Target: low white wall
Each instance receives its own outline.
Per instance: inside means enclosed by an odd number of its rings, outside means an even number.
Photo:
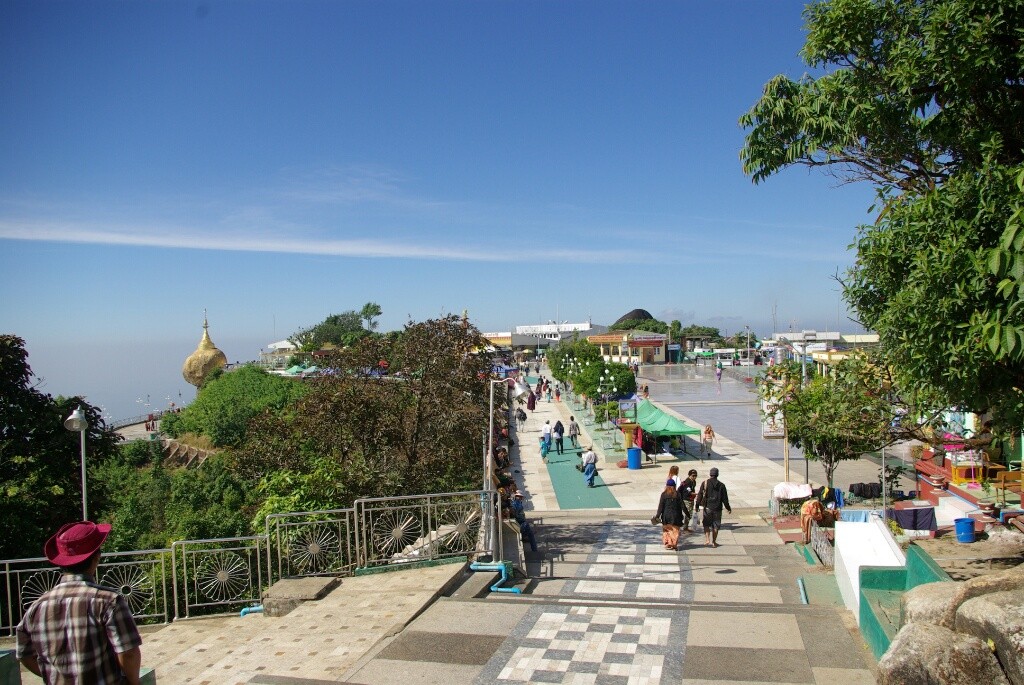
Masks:
[[[859,622],[859,571],[862,566],[905,566],[905,556],[886,529],[884,523],[877,517],[868,522],[851,522],[837,521],[835,527],[835,548],[834,571],[845,606],[852,612]]]

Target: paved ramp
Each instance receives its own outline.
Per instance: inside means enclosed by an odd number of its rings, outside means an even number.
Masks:
[[[844,610],[801,604],[795,578],[809,571],[806,562],[753,513],[727,525],[720,535],[718,549],[703,546],[703,534],[687,537],[677,553],[663,549],[659,528],[624,511],[609,519],[608,512],[567,512],[546,517],[536,525],[542,548],[530,563],[530,579],[522,596],[490,594],[485,600],[440,599],[400,634],[345,675],[345,682],[378,685],[394,683],[397,674],[406,674],[417,683],[445,685],[537,682],[606,685],[729,682],[758,683],[873,683],[872,660]]]

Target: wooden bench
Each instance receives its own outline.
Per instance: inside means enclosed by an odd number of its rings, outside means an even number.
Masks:
[[[1006,504],[1006,491],[1014,492],[1021,496],[1021,482],[1022,471],[1000,471],[995,480],[994,485],[998,502],[1000,499],[999,494],[1002,494],[1001,500],[1004,507]]]

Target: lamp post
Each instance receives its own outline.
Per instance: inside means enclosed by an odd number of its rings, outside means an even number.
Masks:
[[[609,385],[611,388],[611,394],[617,394],[617,389],[614,377],[606,366],[599,381],[598,390],[603,399],[602,406],[607,404],[608,393]],[[606,408],[605,411],[605,419],[608,419],[608,413]]]
[[[80,433],[81,449],[81,479],[82,501],[82,521],[88,521],[87,496],[86,455],[86,431],[88,428],[88,422],[80,406],[78,406],[64,422],[64,426],[67,430]]]

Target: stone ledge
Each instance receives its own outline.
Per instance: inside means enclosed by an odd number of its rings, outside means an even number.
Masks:
[[[262,603],[265,615],[271,617],[284,617],[302,603],[321,599],[341,583],[341,579],[336,577],[305,577],[280,580],[268,589],[263,595]]]

